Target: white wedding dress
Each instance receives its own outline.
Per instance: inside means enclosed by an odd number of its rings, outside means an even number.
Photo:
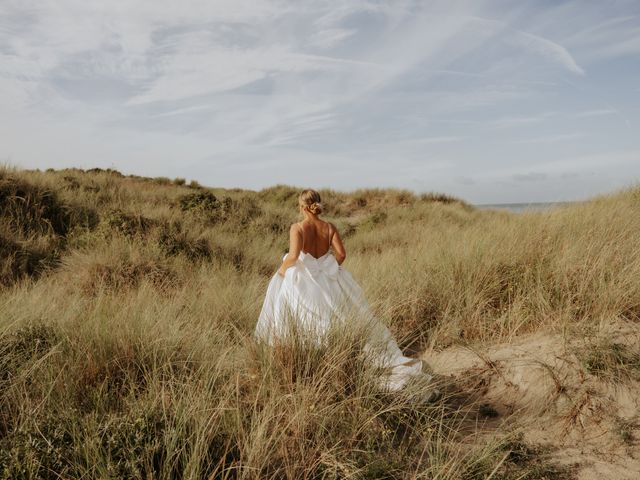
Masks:
[[[255,328],[254,335],[257,340],[273,345],[274,341],[286,337],[291,331],[291,323],[286,320],[292,318],[295,325],[295,331],[310,335],[319,345],[324,335],[335,321],[358,318],[369,321],[371,335],[365,347],[366,352],[374,352],[372,358],[376,366],[383,367],[388,374],[380,377],[380,387],[388,391],[396,391],[402,389],[411,376],[423,376],[430,380],[431,376],[423,372],[422,360],[409,358],[403,355],[391,333],[385,325],[374,317],[362,290],[348,271],[339,265],[333,254],[329,251],[317,259],[306,251],[300,253],[295,265],[286,269],[284,277],[276,273],[270,280],[261,312]]]

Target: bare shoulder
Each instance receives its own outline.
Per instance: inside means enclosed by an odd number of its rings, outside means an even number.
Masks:
[[[290,232],[301,232],[302,228],[303,227],[299,224],[301,223],[293,223],[290,228]]]

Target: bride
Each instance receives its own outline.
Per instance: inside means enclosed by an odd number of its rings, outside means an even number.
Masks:
[[[270,281],[254,334],[257,339],[272,345],[277,339],[286,337],[289,330],[286,318],[293,318],[297,331],[303,331],[319,343],[330,327],[332,320],[359,317],[370,320],[371,334],[365,350],[375,352],[374,363],[384,368],[389,374],[380,379],[381,388],[388,391],[396,391],[402,389],[411,377],[422,376],[429,380],[431,376],[423,372],[422,360],[405,357],[387,327],[375,318],[360,287],[347,270],[342,267],[346,254],[339,232],[334,225],[319,218],[323,208],[319,192],[308,188],[300,194],[298,200],[300,212],[304,215],[304,219],[290,227],[290,248],[277,272]]]

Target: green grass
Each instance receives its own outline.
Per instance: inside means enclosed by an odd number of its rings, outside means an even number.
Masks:
[[[430,386],[417,383],[398,395],[383,394],[376,387],[377,372],[359,354],[365,333],[348,324],[319,349],[300,340],[265,350],[250,338],[270,279],[288,247],[288,225],[297,220],[296,187],[281,185],[259,191],[202,187],[196,182],[122,175],[112,170],[27,171],[5,168],[0,171],[0,479],[106,478],[199,478],[294,479],[397,478],[480,479],[509,473],[504,462],[516,463],[518,452],[505,459],[504,439],[469,442],[464,411],[449,409],[446,396],[436,404],[418,405],[412,400]],[[413,349],[506,340],[537,330],[578,334],[608,318],[640,319],[640,252],[636,246],[640,222],[640,191],[636,188],[548,212],[520,214],[476,210],[462,201],[438,194],[418,195],[403,190],[371,189],[351,192],[321,191],[328,218],[342,230],[348,255],[345,266],[362,286],[377,316],[387,324],[402,346]],[[585,357],[584,366],[590,374],[635,372],[633,351],[608,345]]]
[[[586,371],[591,374],[601,378],[615,382],[618,382],[630,379],[640,381],[640,352],[635,345],[628,345],[614,341],[607,337],[602,338],[595,340],[586,342],[583,348],[579,349],[578,355]]]

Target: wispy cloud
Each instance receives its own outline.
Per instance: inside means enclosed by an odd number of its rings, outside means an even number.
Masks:
[[[576,61],[569,51],[563,46],[547,38],[522,31],[515,30],[511,36],[509,41],[518,47],[520,47],[524,50],[540,56],[563,67],[570,72],[581,75],[585,74],[584,70]]]
[[[346,39],[357,33],[355,29],[333,28],[328,28],[330,29],[321,30],[311,35],[307,45],[322,49],[327,49],[335,47],[341,43]]]
[[[524,32],[519,32],[514,41],[525,48],[544,56],[558,63],[571,72],[582,75],[586,74],[584,69],[578,65],[573,57],[566,48],[559,44],[548,39],[535,35]]]
[[[638,28],[638,22],[640,18],[640,10],[637,14],[611,18],[592,26],[580,30],[568,36],[566,42],[577,50],[581,51],[581,55],[586,61],[591,62],[619,57],[640,55],[640,28]]]
[[[514,127],[529,126],[527,125],[536,124],[542,122],[557,115],[557,112],[550,111],[552,112],[546,112],[523,116],[508,116],[489,121],[485,123],[485,126],[498,129],[502,129]]]
[[[610,115],[614,115],[619,113],[619,111],[614,109],[597,109],[593,110],[589,110],[575,113],[574,116],[578,118],[592,117],[596,117]]]
[[[562,142],[575,139],[584,137],[586,134],[579,132],[574,133],[560,134],[549,135],[517,140],[515,140],[511,143],[518,144],[536,144],[545,143]]]
[[[542,144],[550,152],[572,147],[585,158],[589,148],[603,147],[602,131],[610,132],[610,149],[623,145],[633,151],[638,141],[630,128],[615,129],[620,122],[637,122],[639,114],[630,105],[640,69],[632,61],[640,52],[640,11],[631,1],[604,6],[596,2],[569,1],[545,6],[533,0],[512,4],[466,0],[428,2],[379,0],[300,2],[281,0],[188,0],[186,4],[116,0],[100,5],[79,0],[5,0],[0,5],[0,120],[7,127],[0,155],[30,166],[114,163],[117,167],[143,173],[172,174],[187,165],[202,181],[256,187],[274,179],[266,174],[253,178],[247,172],[313,162],[333,165],[345,174],[339,178],[317,170],[326,183],[340,187],[356,186],[363,164],[369,173],[362,181],[411,185],[424,172],[426,189],[435,180],[454,189],[467,185],[469,195],[481,195],[482,177],[478,165],[517,169],[503,177],[546,171],[537,167],[545,161],[531,157],[532,166],[512,165],[526,145]],[[289,180],[309,184],[305,167]],[[624,69],[608,61],[625,62]]]

